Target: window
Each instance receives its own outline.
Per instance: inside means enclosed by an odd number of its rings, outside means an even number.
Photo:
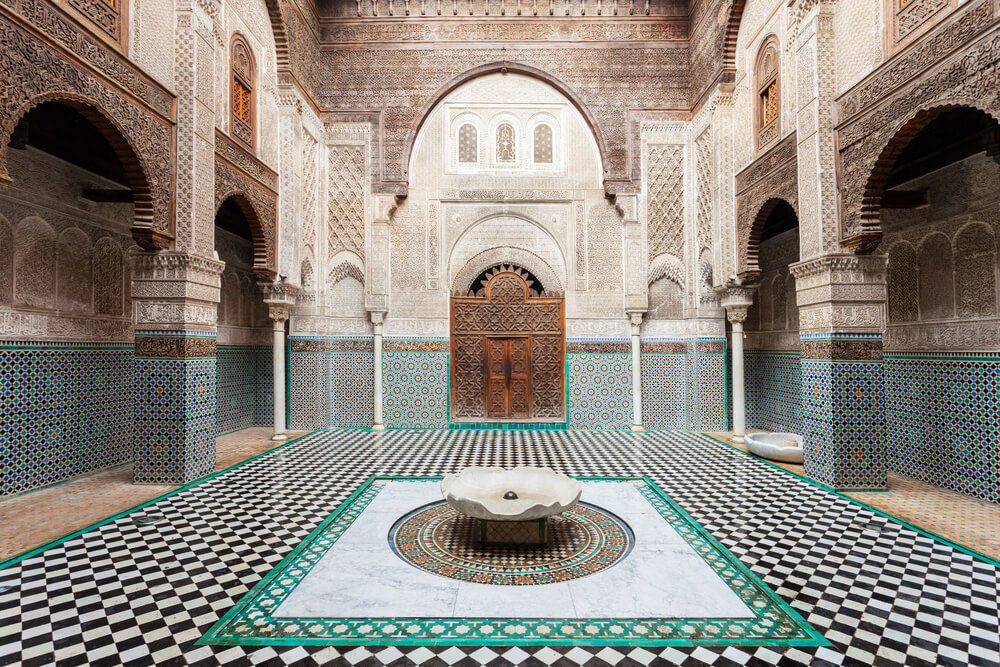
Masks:
[[[533,161],[537,164],[553,164],[553,131],[551,126],[543,123],[536,126],[533,133]]]
[[[756,111],[757,135],[757,142],[758,150],[768,146],[778,138],[780,133],[780,101],[779,70],[779,53],[777,39],[772,36],[764,42],[758,57],[756,72],[756,84],[758,98]]]
[[[512,163],[516,162],[516,134],[512,125],[508,123],[503,123],[496,129],[496,161],[499,163]]]
[[[470,123],[466,123],[461,126],[459,130],[458,143],[458,162],[462,164],[473,164],[478,163],[478,131],[476,127]]]
[[[231,125],[230,134],[250,149],[254,149],[255,127],[255,112],[254,63],[252,53],[245,40],[237,34],[233,39],[231,54],[231,86],[232,90],[231,101]]]
[[[122,31],[122,26],[127,24],[125,18],[125,12],[128,3],[121,0],[70,0],[70,6],[100,30],[104,34],[123,48],[127,46],[127,31]]]

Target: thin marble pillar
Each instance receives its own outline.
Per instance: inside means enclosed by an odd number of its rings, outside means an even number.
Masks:
[[[744,351],[744,339],[743,324],[746,319],[749,307],[752,303],[752,289],[740,286],[728,287],[721,304],[726,310],[728,319],[731,324],[732,332],[731,349],[732,347],[733,422],[732,437],[734,442],[743,444],[746,432],[745,395]]]
[[[385,431],[383,413],[383,392],[382,341],[384,312],[370,312],[373,328],[374,366],[374,398],[373,422],[372,431]]]
[[[641,375],[641,350],[640,331],[642,319],[642,313],[633,313],[630,315],[631,331],[632,377],[633,421],[631,427],[632,432],[640,432],[644,430],[642,423],[642,398]]]

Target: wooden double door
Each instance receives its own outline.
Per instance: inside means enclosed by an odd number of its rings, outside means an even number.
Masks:
[[[493,269],[476,285],[466,293],[453,295],[451,299],[451,419],[459,422],[528,420],[552,423],[566,421],[564,296],[537,290],[524,272],[516,267],[501,266]]]
[[[487,416],[492,419],[526,419],[530,416],[531,396],[531,337],[486,337],[487,381]]]

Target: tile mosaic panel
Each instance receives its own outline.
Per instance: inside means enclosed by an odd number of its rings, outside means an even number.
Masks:
[[[387,428],[447,428],[449,421],[449,354],[437,352],[394,352],[383,352],[383,405],[384,421]]]
[[[374,353],[352,352],[327,354],[329,369],[329,427],[334,428],[343,427],[370,428],[374,419]]]
[[[255,426],[267,426],[273,424],[273,384],[272,351],[270,347],[219,346],[217,350],[216,431],[218,435]]]
[[[786,352],[748,351],[745,356],[746,416],[746,428],[802,434],[802,368],[799,354]]]
[[[653,429],[680,429],[700,431],[719,431],[728,429],[726,363],[720,340],[717,353],[690,353],[697,348],[695,341],[669,342],[644,343],[641,363],[643,400],[642,411],[643,426]],[[668,350],[669,352],[646,352],[646,350]]]
[[[132,461],[134,380],[132,346],[25,346],[0,346],[0,496],[21,492],[96,470]]]
[[[1000,385],[1000,358],[979,357],[951,358],[933,355],[917,356],[906,355],[885,358],[886,410],[887,429],[891,436],[888,445],[888,467],[894,472],[993,502],[1000,502],[1000,409],[997,404]]]
[[[802,363],[803,385],[803,425],[805,445],[805,472],[811,478],[834,489],[880,489],[886,486],[885,439],[885,410],[883,370],[881,361],[852,361],[804,359]]]
[[[135,406],[135,481],[140,483],[178,484],[192,480],[215,470],[216,388],[216,359],[212,357],[199,359],[168,359],[140,358],[135,361],[135,394],[138,399]]]
[[[569,422],[571,428],[594,430],[631,428],[632,419],[631,355],[619,354],[568,354],[568,362]]]
[[[335,428],[369,428],[373,421],[374,401],[373,397],[374,369],[371,338],[329,339],[308,339],[297,337],[292,339],[289,357],[289,426],[294,429]]]

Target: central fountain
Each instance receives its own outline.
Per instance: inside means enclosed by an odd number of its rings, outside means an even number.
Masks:
[[[446,475],[441,483],[441,491],[448,504],[458,512],[477,519],[479,542],[486,544],[543,545],[549,540],[547,527],[549,518],[571,509],[576,505],[582,492],[582,486],[580,482],[546,467],[520,466],[510,470],[497,467],[475,467],[467,467],[459,473]]]

